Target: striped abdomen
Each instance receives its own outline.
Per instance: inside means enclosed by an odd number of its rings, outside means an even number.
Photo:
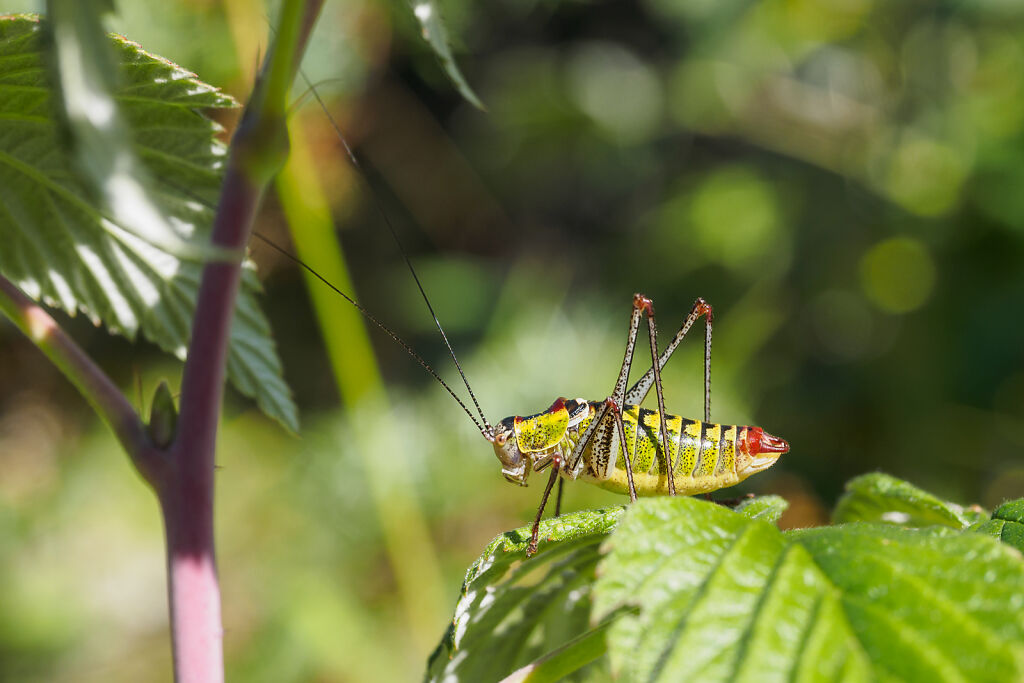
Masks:
[[[674,465],[674,481],[677,492],[686,495],[708,492],[736,484],[750,474],[745,471],[744,464],[747,459],[745,440],[750,427],[702,422],[674,415],[666,415],[669,451]],[[664,457],[659,412],[628,404],[622,411],[626,444],[625,452],[631,463],[637,495],[665,495],[668,491],[666,458]],[[612,429],[604,431],[604,438],[594,440],[583,453],[588,465],[581,476],[604,488],[624,493],[628,492],[625,463],[614,424]],[[585,428],[589,419],[577,427],[576,439]],[[611,457],[615,458],[614,466],[610,466]]]

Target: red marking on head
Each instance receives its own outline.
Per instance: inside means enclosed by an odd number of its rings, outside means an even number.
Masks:
[[[637,293],[634,296],[634,300],[633,304],[634,308],[641,310],[646,312],[648,316],[654,316],[654,310],[652,300],[641,294]]]
[[[759,427],[748,427],[745,440],[745,447],[748,454],[753,457],[763,453],[778,453],[782,454],[788,452],[789,448],[788,442],[783,439],[770,434]]]
[[[546,411],[548,413],[552,413],[567,409],[565,408],[565,397],[558,397]]]

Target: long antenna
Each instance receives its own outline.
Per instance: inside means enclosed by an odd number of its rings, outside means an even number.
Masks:
[[[278,252],[304,269],[345,299],[357,309],[363,316],[382,330],[397,343],[443,386],[446,391],[453,397],[474,423],[479,431],[486,436],[491,432],[489,424],[486,432],[478,420],[469,410],[460,398],[440,376],[434,371],[430,365],[390,328],[380,321],[354,299],[325,278],[310,266],[294,255],[257,231],[253,231],[253,235]]]
[[[344,135],[340,127],[330,112],[318,91],[305,74],[300,70],[300,75],[332,126],[351,163],[361,177],[369,190],[375,205],[400,251],[416,285],[459,373],[486,430],[480,429],[484,434],[492,433],[492,428],[481,408],[477,399],[459,362],[451,344],[437,316],[406,251],[403,246],[378,194],[370,182],[366,173]],[[372,321],[386,331],[429,370],[430,369],[410,347],[390,330],[377,321],[355,301],[346,295],[342,294]],[[287,254],[320,279],[341,293],[337,288],[327,282],[304,263]],[[454,396],[454,392],[442,381],[446,389]],[[431,374],[440,379],[434,371],[430,370]],[[481,427],[474,417],[474,423]],[[465,405],[459,400],[460,405]]]

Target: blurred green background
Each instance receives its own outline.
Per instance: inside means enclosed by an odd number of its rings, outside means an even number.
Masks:
[[[715,305],[712,418],[760,425],[792,442],[792,452],[741,490],[780,493],[793,503],[784,525],[821,524],[848,477],[880,468],[959,502],[992,505],[1024,491],[1024,4],[1002,0],[924,3],[833,0],[446,1],[440,4],[466,77],[489,108],[483,114],[458,97],[423,41],[406,2],[329,1],[304,65],[360,156],[414,263],[490,420],[542,410],[558,395],[604,398],[619,368],[632,292],[652,296],[666,338],[700,295]],[[394,343],[371,333],[374,361],[344,307],[330,322],[347,342],[326,349],[299,271],[264,246],[252,247],[268,289],[265,302],[304,421],[301,438],[291,437],[236,395],[228,395],[218,459],[218,536],[229,678],[250,681],[381,681],[417,679],[448,621],[465,568],[494,534],[529,522],[541,491],[536,482],[525,491],[504,483],[490,449],[453,402]],[[161,525],[156,505],[109,434],[57,372],[5,321],[0,335],[0,679],[24,681],[163,681],[170,677]],[[353,173],[324,113],[306,98],[293,116],[298,151],[308,156],[279,196],[269,196],[257,229],[285,244],[286,219],[322,191],[345,247],[354,290],[365,304],[454,381],[442,347],[363,179]],[[116,30],[244,99],[274,11],[256,0],[147,0],[121,4]],[[179,365],[148,346],[127,344],[74,319],[68,325],[133,397],[137,380],[147,402],[161,377],[178,382]],[[701,352],[698,331],[664,372],[668,409],[680,414],[701,414]],[[567,488],[567,510],[624,501],[581,484]],[[340,392],[331,370],[331,357],[350,378]],[[34,10],[34,3],[8,2],[0,11]]]

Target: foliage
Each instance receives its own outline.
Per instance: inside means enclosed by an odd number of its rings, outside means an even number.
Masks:
[[[848,522],[861,509],[872,519],[878,510],[897,508],[903,516],[782,532],[770,523],[783,506],[777,498],[749,500],[735,510],[691,498],[643,499],[620,515],[602,511],[569,515],[545,523],[539,558],[521,562],[523,530],[495,539],[469,571],[450,631],[429,664],[429,680],[500,680],[522,666],[544,681],[545,655],[574,646],[580,636],[592,632],[605,640],[603,648],[588,644],[589,656],[576,659],[579,667],[606,651],[612,674],[624,681],[724,681],[1017,680],[1024,674],[1024,559],[1014,546],[1021,536],[1006,525],[1018,524],[1024,500],[1004,505],[993,519],[963,532],[939,511],[957,507],[895,478],[875,475],[851,483],[851,493],[839,506]]]
[[[532,661],[587,630],[590,616],[590,586],[594,581],[599,545],[621,517],[624,508],[612,508],[565,515],[542,523],[540,533],[545,542],[540,547],[536,562],[523,562],[532,529],[525,527],[499,536],[490,544],[467,572],[453,622],[443,642],[431,657],[430,677],[437,679],[455,676],[462,680],[492,680],[497,672],[510,672],[519,663]],[[537,571],[545,572],[538,581]]]
[[[940,525],[959,530],[987,518],[987,513],[977,507],[964,508],[948,501],[943,500],[904,481],[882,473],[872,473],[855,478],[849,482],[832,515],[832,523],[839,524],[853,522],[883,522],[900,525],[915,526]]]
[[[464,98],[478,108],[483,109],[483,105],[462,74],[455,61],[451,48],[447,30],[440,12],[439,4],[433,0],[409,0],[409,4],[414,15],[421,27],[423,37],[439,60],[446,74]]]
[[[395,40],[380,3],[341,2],[304,67],[324,92],[343,79],[345,97],[328,101],[372,171],[443,321],[458,332],[460,355],[488,411],[529,412],[560,393],[600,398],[622,356],[620,317],[629,294],[640,289],[655,298],[664,330],[698,293],[716,303],[715,418],[755,421],[789,438],[795,446],[778,471],[750,482],[759,491],[785,491],[790,519],[823,519],[820,501],[834,499],[848,477],[882,467],[921,482],[940,497],[880,475],[853,483],[833,519],[895,525],[967,526],[1021,548],[1021,517],[1011,503],[990,517],[942,499],[976,500],[993,509],[1021,487],[1024,328],[1013,314],[1024,292],[1021,10],[1008,2],[950,6],[869,3],[420,3],[442,8],[456,39],[469,46],[472,82],[492,110],[486,118],[443,88],[431,90],[436,57]],[[422,390],[419,368],[381,348],[394,405],[348,417],[335,408],[314,324],[284,273],[271,289],[268,312],[309,429],[300,446],[259,419],[236,413],[223,427],[217,512],[224,530],[218,559],[225,589],[225,642],[234,679],[265,680],[406,680],[419,671],[446,615],[426,596],[453,592],[465,565],[493,532],[529,516],[528,495],[503,485],[471,432],[444,397]],[[133,496],[132,480],[111,465],[108,446],[45,367],[28,361],[9,336],[0,350],[0,574],[10,599],[0,605],[0,676],[18,680],[145,680],[167,659],[162,618],[166,603],[150,584],[163,576],[151,501]],[[254,37],[248,51],[240,34],[265,34],[263,17],[225,17],[239,3],[122,3],[119,30],[237,95],[249,91],[247,69],[265,47]],[[315,143],[316,168],[352,247],[355,286],[373,311],[407,334],[424,317],[415,292],[396,274],[397,251],[369,242],[380,227],[364,196],[351,192],[346,163],[319,111],[304,120]],[[36,280],[18,279],[30,291],[124,327],[87,266],[71,306],[48,278],[51,255],[36,259]],[[81,335],[125,385],[135,363],[147,388],[177,369],[119,341]],[[672,411],[699,413],[697,357],[672,364]],[[414,495],[391,501],[386,517],[366,493],[379,480],[407,477]],[[430,527],[396,568],[385,550],[412,518]],[[527,587],[558,560],[539,557],[521,573],[513,558],[502,580]],[[20,99],[9,79],[0,80],[0,134],[14,124],[5,115]],[[182,170],[136,147],[157,185]],[[501,642],[517,666],[545,651],[537,642]],[[774,522],[783,504],[761,496],[739,506]],[[617,502],[600,491],[569,491],[573,508]],[[442,547],[445,582],[430,582],[427,564]],[[0,266],[25,242],[3,232]],[[401,591],[403,571],[431,590]],[[602,643],[617,614],[589,633]],[[117,233],[102,239],[136,259]],[[573,638],[561,653],[593,654]],[[409,341],[429,358],[433,338]],[[487,656],[474,646],[465,656],[482,667]],[[112,548],[121,561],[97,558],[95,548]],[[165,187],[158,200],[177,202],[176,187]],[[268,230],[280,229],[274,210],[263,217]],[[72,155],[59,163],[82,174]],[[559,594],[558,575],[542,579]]]
[[[1024,552],[1024,500],[1018,499],[1003,504],[992,513],[991,519],[977,523],[971,526],[971,530],[990,535]]]
[[[214,577],[212,535],[213,454],[223,374],[289,430],[298,430],[297,410],[285,382],[268,323],[254,300],[260,288],[251,262],[245,263],[241,296],[236,296],[238,265],[263,188],[287,156],[286,95],[322,2],[285,2],[275,41],[230,153],[218,137],[224,130],[206,115],[211,110],[233,108],[236,101],[187,71],[120,36],[104,34],[102,19],[114,6],[109,0],[50,0],[46,21],[34,15],[0,15],[0,120],[0,235],[7,246],[0,254],[4,312],[37,344],[111,425],[131,459],[164,506],[176,677],[220,677],[221,641],[204,637],[205,629],[220,632],[219,588]],[[178,427],[174,395],[165,381],[158,386],[146,435],[138,414],[102,369],[31,298],[75,314],[81,310],[96,325],[133,340],[138,333],[183,360],[189,343],[200,358],[185,369],[199,391],[185,391],[190,409]],[[455,67],[440,18],[419,13],[425,36],[467,96],[475,98]],[[179,560],[182,552],[203,565],[199,581],[185,584]],[[205,311],[192,334],[201,276]],[[217,213],[217,244],[233,244],[232,249],[210,244],[211,219]],[[234,307],[232,329],[218,325]],[[207,266],[212,260],[229,262],[221,271]]]
[[[184,360],[203,263],[185,259],[131,231],[119,217],[95,202],[89,172],[78,173],[58,126],[51,81],[45,64],[46,44],[40,22],[32,16],[0,17],[0,88],[10,94],[2,99],[4,125],[0,131],[0,232],[6,248],[0,251],[0,271],[33,297],[73,313],[81,311],[111,331],[132,338],[139,332],[163,349]],[[226,149],[214,136],[222,129],[197,110],[235,106],[233,100],[176,65],[149,54],[132,42],[116,36],[110,38],[117,64],[118,88],[108,110],[119,111],[126,123],[116,134],[130,139],[139,161],[154,180],[154,195],[178,233],[199,245],[207,243]],[[296,409],[286,385],[267,321],[255,299],[260,286],[250,267],[245,274],[232,329],[228,377],[239,391],[256,399],[263,410],[293,430],[298,428]],[[110,197],[113,203],[130,204],[136,193]],[[103,99],[100,91],[81,96]]]

